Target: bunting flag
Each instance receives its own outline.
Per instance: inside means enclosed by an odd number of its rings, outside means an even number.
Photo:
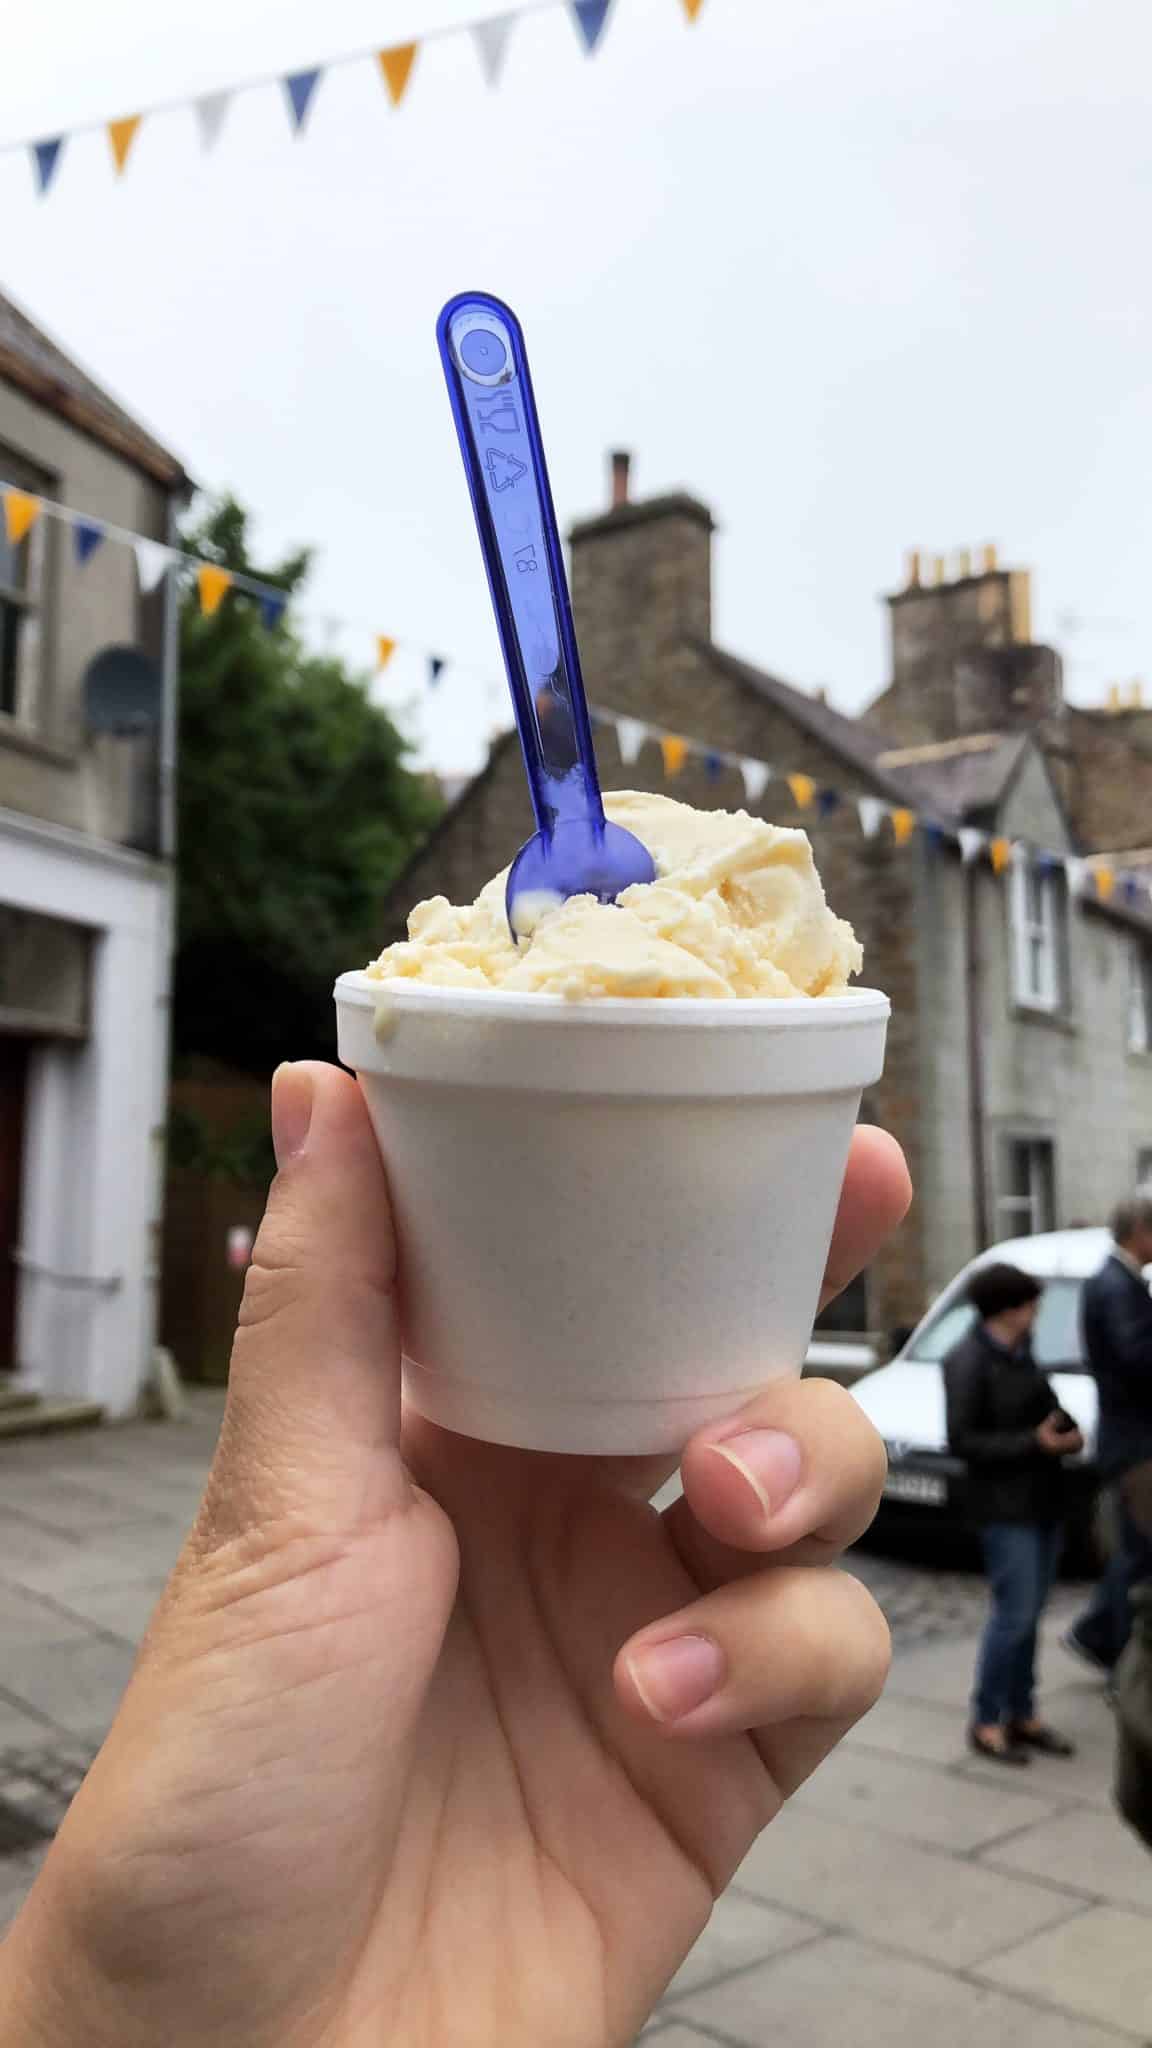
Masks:
[[[754,806],[760,801],[771,777],[771,771],[767,764],[749,757],[740,759],[739,768],[743,783],[746,802]]]
[[[504,14],[474,23],[471,31],[483,77],[489,88],[497,87],[503,72],[514,20],[513,14]]]
[[[617,742],[622,765],[633,765],[637,760],[647,735],[648,730],[642,721],[627,717],[622,717],[616,721]]]
[[[14,487],[6,487],[4,493],[4,517],[7,540],[11,546],[16,546],[26,537],[36,523],[41,511],[41,500],[34,495]]]
[[[1116,880],[1115,869],[1108,862],[1093,862],[1092,870],[1098,895],[1101,901],[1106,903],[1110,901],[1114,891]]]
[[[37,192],[41,195],[46,194],[53,182],[64,147],[64,137],[58,137],[32,143],[31,149]]]
[[[261,621],[266,630],[273,631],[278,627],[284,616],[287,608],[287,595],[268,592],[259,598]]]
[[[969,827],[960,827],[958,837],[962,862],[966,865],[970,865],[980,858],[988,844],[988,836],[985,832]]]
[[[816,805],[818,815],[826,818],[835,813],[840,807],[841,799],[839,791],[831,787],[820,787],[816,795]]]
[[[802,773],[793,773],[786,777],[787,783],[797,807],[803,811],[811,805],[815,793],[816,785],[811,777]]]
[[[283,80],[284,91],[288,102],[289,116],[294,134],[300,135],[303,131],[313,96],[321,75],[322,70],[318,67],[285,76]]]
[[[872,795],[865,794],[857,797],[856,804],[860,826],[865,836],[870,839],[874,838],[878,832],[882,821],[888,810],[887,804],[881,799]]]
[[[995,873],[1000,874],[1008,867],[1012,856],[1012,844],[1006,837],[994,837],[990,843],[990,854],[992,866]]]
[[[117,177],[122,176],[143,118],[139,113],[131,116],[107,121],[106,130]]]
[[[913,835],[917,821],[916,813],[908,807],[894,807],[890,814],[894,839],[898,846],[905,846]]]
[[[666,776],[670,779],[676,779],[682,770],[688,749],[686,740],[680,735],[666,734],[660,741],[663,764]]]
[[[432,652],[428,657],[428,679],[430,688],[435,688],[439,681],[446,665],[446,658]]]
[[[172,551],[162,543],[138,536],[132,542],[136,559],[138,578],[141,590],[146,593],[153,591],[161,581],[173,558]]]
[[[611,0],[572,0],[572,14],[587,54],[594,53],[605,27]]]
[[[378,51],[378,63],[393,107],[399,107],[407,88],[419,46],[414,42]]]
[[[710,781],[718,781],[722,776],[726,765],[723,756],[715,753],[708,753],[705,757],[704,764],[705,776]]]
[[[226,593],[232,587],[233,577],[231,571],[216,564],[204,562],[198,567],[196,578],[202,615],[212,617],[218,610]]]
[[[329,70],[369,62],[381,73],[393,106],[398,108],[409,86],[413,64],[424,41],[463,34],[471,40],[484,82],[493,89],[503,77],[512,30],[522,12],[561,8],[572,18],[580,47],[590,57],[599,49],[614,6],[614,0],[525,0],[523,7],[504,2],[495,13],[429,29],[419,40],[382,49],[375,45],[339,54],[293,74],[272,73],[225,82],[224,86],[174,102],[161,102],[129,116],[99,122],[107,136],[117,177],[123,175],[141,123],[181,108],[191,110],[199,132],[202,155],[212,151],[219,139],[232,101],[242,91],[272,88],[286,96],[291,132],[297,138],[305,131],[316,87]],[[29,157],[38,196],[44,197],[52,187],[70,131],[57,135],[0,145],[0,149],[19,149]],[[695,23],[702,12],[703,0],[680,0],[688,23]]]
[[[386,668],[395,651],[396,643],[394,639],[386,635],[378,634],[376,638],[376,670],[378,674]]]
[[[1063,863],[1066,881],[1069,892],[1073,897],[1080,897],[1084,892],[1088,868],[1086,860],[1068,854]]]
[[[73,543],[75,560],[82,567],[97,550],[105,538],[105,528],[99,523],[88,519],[78,518],[73,524]]]
[[[231,101],[232,94],[224,89],[202,95],[194,103],[194,110],[204,153],[212,150],[222,131]]]

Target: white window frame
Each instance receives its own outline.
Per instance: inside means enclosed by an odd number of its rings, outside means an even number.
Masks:
[[[0,732],[5,725],[29,728],[37,724],[42,656],[42,630],[48,583],[48,548],[47,521],[41,516],[14,549],[5,541],[5,553],[13,556],[17,580],[7,581],[0,562],[0,600],[16,621],[16,657],[14,675],[14,702],[7,708],[0,699]],[[50,488],[49,480],[13,451],[0,444],[0,477],[42,497]]]
[[[1144,1054],[1152,1052],[1152,941],[1134,935],[1129,942],[1128,968],[1127,1043],[1129,1052]]]
[[[1061,1010],[1065,998],[1067,897],[1064,876],[1057,870],[1043,871],[1028,853],[1021,850],[1013,860],[1010,884],[1010,916],[1012,936],[1014,998],[1018,1006],[1051,1014]]]
[[[1001,1189],[996,1206],[1003,1229],[998,1233],[1005,1237],[1029,1236],[1052,1230],[1056,1224],[1056,1156],[1054,1143],[1050,1138],[1008,1134],[1003,1140]],[[1012,1168],[1023,1161],[1026,1190],[1021,1194],[1008,1191],[1015,1176]]]

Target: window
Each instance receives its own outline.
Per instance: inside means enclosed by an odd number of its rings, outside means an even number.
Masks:
[[[1054,1149],[1051,1141],[1044,1139],[1009,1139],[1004,1146],[1004,1176],[1002,1190],[997,1202],[998,1220],[1003,1236],[1027,1236],[1054,1228],[1055,1188]]]
[[[44,590],[46,550],[46,523],[42,517],[20,543],[11,544],[0,517],[0,713],[28,724],[34,717],[40,661],[40,624]],[[0,479],[43,496],[50,493],[50,482],[44,475],[0,445]]]
[[[1032,1350],[1038,1364],[1047,1371],[1082,1367],[1083,1359],[1080,1330],[1080,1309],[1081,1281],[1058,1277],[1045,1283],[1032,1336]],[[925,1325],[910,1356],[917,1363],[939,1363],[970,1327],[975,1313],[968,1301],[953,1299],[943,1304]]]
[[[1065,878],[1061,868],[1038,865],[1029,857],[1018,860],[1012,869],[1011,904],[1014,962],[1014,990],[1017,1003],[1032,1008],[1055,1012],[1063,1001],[1067,903]]]
[[[1129,964],[1128,1041],[1129,1050],[1140,1053],[1152,1052],[1152,943],[1138,938],[1130,941]]]
[[[1137,1155],[1136,1184],[1141,1189],[1152,1189],[1152,1146],[1140,1148]]]

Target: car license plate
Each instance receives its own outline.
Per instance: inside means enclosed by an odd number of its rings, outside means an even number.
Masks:
[[[893,1470],[888,1473],[884,1486],[884,1495],[891,1499],[926,1505],[941,1506],[945,1504],[947,1496],[946,1480],[930,1474],[907,1471]]]

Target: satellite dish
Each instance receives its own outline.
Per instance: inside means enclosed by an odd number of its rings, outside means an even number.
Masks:
[[[161,695],[161,675],[158,663],[133,646],[110,646],[95,657],[86,669],[84,681],[86,721],[89,732],[136,736],[154,732],[159,724]]]

